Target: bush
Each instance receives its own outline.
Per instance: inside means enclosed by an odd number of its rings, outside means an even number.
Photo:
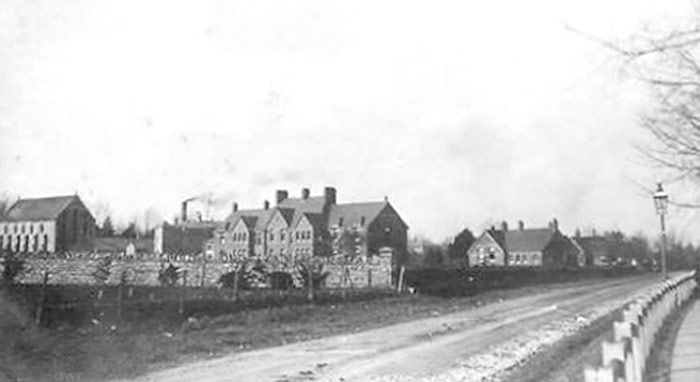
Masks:
[[[269,274],[269,279],[272,290],[288,290],[293,288],[293,278],[291,274],[286,272],[273,272]]]

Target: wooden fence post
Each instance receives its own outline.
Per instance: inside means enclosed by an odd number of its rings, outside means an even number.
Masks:
[[[397,285],[397,292],[400,293],[403,291],[403,286],[405,270],[405,266],[402,265],[400,269],[399,277]]]
[[[46,289],[49,277],[49,273],[48,270],[44,272],[44,276],[42,286],[41,285],[39,300],[35,318],[35,322],[37,326],[40,325],[42,316],[43,308],[45,297],[45,289]]]
[[[181,289],[181,293],[179,293],[179,308],[178,310],[180,315],[184,315],[184,301],[186,297],[187,289],[187,270],[183,270],[183,284]]]

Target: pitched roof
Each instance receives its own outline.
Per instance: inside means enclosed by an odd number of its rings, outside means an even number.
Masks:
[[[53,220],[57,219],[61,212],[72,202],[80,199],[75,195],[66,196],[26,199],[20,199],[8,210],[3,220],[10,221],[26,221],[49,220]]]
[[[291,227],[296,227],[299,222],[302,218],[306,218],[312,226],[314,230],[320,230],[325,226],[322,214],[308,213],[297,213]]]
[[[333,205],[330,210],[328,224],[329,228],[339,225],[341,217],[343,227],[347,227],[368,225],[377,217],[388,204],[389,202],[384,201],[380,202],[350,203]]]
[[[227,217],[225,221],[230,222],[232,228],[241,218],[250,229],[260,230],[264,229],[272,215],[275,211],[272,209],[252,209],[250,210],[238,210]]]
[[[540,229],[509,230],[505,232],[505,244],[508,252],[535,252],[544,250],[554,237],[554,231],[547,228]]]
[[[302,212],[318,213],[322,213],[326,200],[323,196],[316,196],[318,197],[298,198],[289,198],[285,199],[278,203],[276,207],[279,208],[290,209]]]

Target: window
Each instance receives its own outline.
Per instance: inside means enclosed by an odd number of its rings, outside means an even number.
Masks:
[[[279,236],[280,234],[280,240],[283,241],[285,240],[285,234],[284,230],[280,230]]]
[[[274,234],[275,233],[271,232],[269,234],[269,240],[270,242],[274,241]]]
[[[520,254],[516,254],[515,257],[515,263],[518,264],[520,263]]]
[[[39,235],[37,234],[34,235],[33,246],[33,251],[36,252],[39,250]]]
[[[285,250],[286,249],[282,248],[280,250],[280,255],[282,258],[285,254]]]
[[[32,234],[33,234],[34,230],[34,226],[30,224],[29,229],[29,233]]]
[[[360,226],[364,226],[365,224],[365,216],[361,216],[360,222]]]
[[[220,237],[220,244],[223,245],[225,244],[225,238],[222,234]]]
[[[44,227],[43,223],[41,224],[39,224],[39,230],[42,234],[44,231]]]
[[[49,240],[48,235],[44,235],[43,248],[44,251],[48,251],[48,242]]]
[[[14,233],[17,233],[18,232],[18,228],[16,224],[13,224],[13,229]]]
[[[340,217],[339,219],[338,226],[341,227],[343,226],[343,217]]]
[[[20,230],[20,231],[23,235],[25,232],[25,224],[22,224]]]

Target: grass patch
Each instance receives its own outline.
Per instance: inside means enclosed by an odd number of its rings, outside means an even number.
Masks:
[[[584,368],[589,365],[594,365],[600,363],[602,342],[606,340],[612,340],[613,332],[613,322],[622,318],[622,309],[622,307],[594,321],[584,329],[554,344],[539,352],[521,365],[505,374],[501,381],[506,382],[584,382]]]

